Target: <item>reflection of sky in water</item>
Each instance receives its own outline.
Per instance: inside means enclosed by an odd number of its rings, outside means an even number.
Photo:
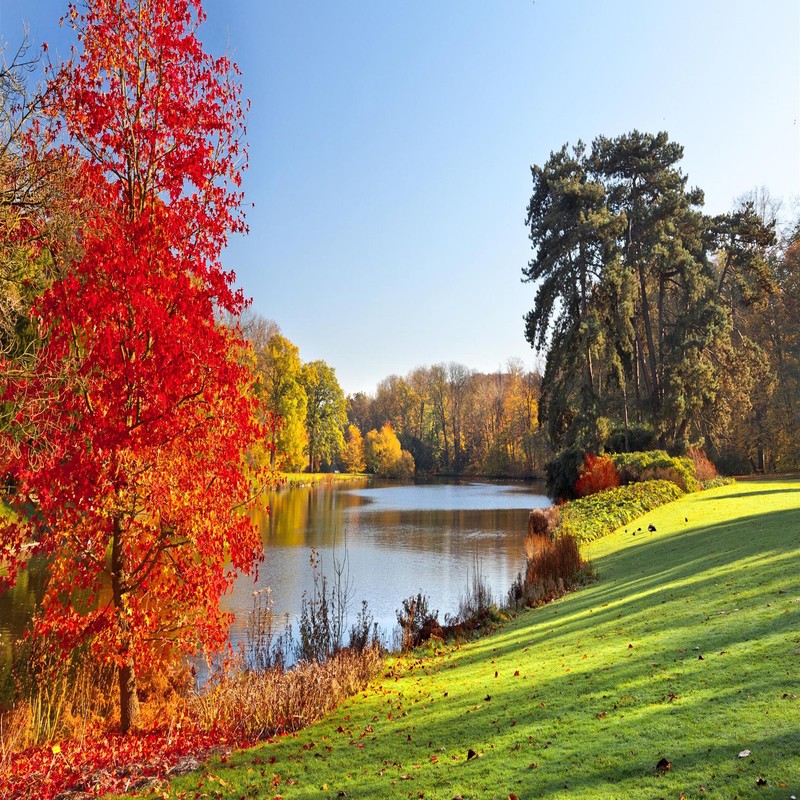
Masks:
[[[254,515],[264,543],[265,558],[256,575],[239,577],[231,594],[223,598],[223,607],[236,617],[230,636],[234,647],[244,636],[255,590],[270,587],[274,613],[281,627],[286,613],[294,623],[299,615],[303,593],[312,590],[312,573],[309,563],[310,547],[319,551],[322,571],[332,581],[335,561],[347,558],[350,592],[348,631],[365,598],[374,617],[387,636],[396,626],[396,613],[404,599],[421,592],[429,597],[431,608],[439,611],[439,619],[455,612],[478,563],[496,598],[503,599],[524,562],[522,550],[529,509],[550,504],[539,485],[478,482],[458,482],[410,485],[365,480],[340,486],[295,488],[277,492],[271,497],[272,515]],[[0,667],[9,662],[11,641],[21,636],[42,596],[45,582],[45,568],[35,563],[21,575],[14,588],[0,595]]]
[[[346,494],[364,499],[367,505],[364,510],[491,510],[510,509],[529,510],[535,507],[544,507],[550,504],[550,500],[528,487],[484,483],[456,483],[458,484],[400,485],[346,490]]]
[[[234,644],[243,637],[254,588],[270,587],[275,618],[297,620],[303,592],[311,593],[313,579],[308,557],[312,546],[320,553],[322,572],[332,581],[335,561],[345,562],[351,585],[349,615],[351,625],[365,598],[375,619],[386,635],[391,635],[402,600],[420,591],[429,597],[431,608],[438,610],[440,619],[457,611],[459,601],[478,566],[497,599],[502,601],[524,562],[522,547],[529,509],[549,505],[549,500],[529,485],[505,485],[492,482],[424,485],[386,485],[333,489],[292,489],[274,496],[272,517],[260,521],[265,547],[265,562],[260,566],[258,580],[240,578],[224,606],[237,615],[231,637]]]

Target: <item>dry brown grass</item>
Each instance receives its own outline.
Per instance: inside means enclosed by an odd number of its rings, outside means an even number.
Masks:
[[[557,506],[549,506],[551,507],[534,509],[529,513],[528,528],[528,536],[535,536],[552,537],[558,525],[559,519],[559,510]]]
[[[382,665],[383,655],[379,647],[371,646],[360,652],[347,648],[328,658],[325,663],[300,663],[288,671],[276,667],[263,671],[249,671],[234,663],[215,676],[202,691],[189,700],[189,712],[203,730],[223,732],[238,739],[254,741],[279,733],[296,731],[325,715],[346,698],[364,688]]]
[[[509,593],[509,602],[516,607],[523,605],[535,606],[561,596],[573,586],[588,576],[588,566],[582,561],[578,543],[570,534],[561,534],[552,539],[548,536],[529,534],[524,543],[526,558],[525,574],[518,576]]]
[[[114,671],[98,664],[82,651],[63,654],[53,641],[30,638],[16,643],[11,676],[15,695],[13,707],[0,718],[0,765],[5,764],[13,753],[27,748],[65,739],[83,740],[99,726],[105,726],[117,710],[107,688],[114,682]]]

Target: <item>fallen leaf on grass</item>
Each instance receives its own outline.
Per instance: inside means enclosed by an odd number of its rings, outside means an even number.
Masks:
[[[665,758],[661,758],[659,762],[656,765],[656,772],[662,774],[670,770],[671,768],[671,762]]]
[[[467,760],[469,760],[476,757],[478,755],[477,754],[474,750],[470,748],[467,752]]]
[[[752,752],[748,749],[744,750],[740,751],[738,755],[738,758],[746,758],[750,756]]]
[[[755,785],[760,787],[762,786],[766,786],[767,784],[767,780],[760,776],[755,780]]]

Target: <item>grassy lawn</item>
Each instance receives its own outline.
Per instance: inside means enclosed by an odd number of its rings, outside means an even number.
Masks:
[[[200,772],[173,781],[164,797],[285,798],[508,798],[512,792],[520,798],[788,798],[800,794],[800,481],[746,481],[688,496],[587,547],[600,581],[551,605],[524,613],[484,640],[429,656],[391,659],[381,680],[321,722],[298,734],[208,763]],[[670,770],[658,772],[660,759],[670,761]]]
[[[329,484],[350,481],[358,479],[362,479],[369,476],[363,474],[341,473],[280,473],[280,478],[286,487],[301,486],[309,486],[319,484]]]

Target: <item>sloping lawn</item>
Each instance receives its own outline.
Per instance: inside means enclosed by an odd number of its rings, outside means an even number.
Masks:
[[[598,582],[551,605],[524,613],[485,639],[427,657],[394,659],[373,687],[303,733],[220,759],[158,791],[156,797],[293,798],[508,798],[512,792],[520,798],[789,798],[800,793],[800,481],[747,481],[689,496],[659,509],[585,549],[599,576]],[[663,758],[670,768],[656,769]]]

